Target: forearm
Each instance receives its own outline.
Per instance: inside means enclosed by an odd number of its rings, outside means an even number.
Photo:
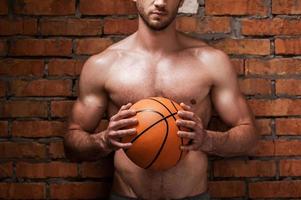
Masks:
[[[69,131],[65,136],[64,144],[66,155],[69,159],[76,161],[95,161],[107,155],[112,152],[106,143],[104,137],[104,131],[96,134],[91,134],[81,130],[69,130]]]
[[[225,132],[211,131],[207,129],[207,136],[202,146],[202,151],[203,151],[209,154],[217,155],[225,157],[245,155],[256,145],[258,138],[255,127],[250,125],[239,125]]]

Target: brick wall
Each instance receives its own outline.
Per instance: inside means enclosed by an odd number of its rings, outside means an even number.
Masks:
[[[62,144],[62,137],[65,132],[67,117],[73,103],[76,98],[78,78],[84,61],[91,55],[100,52],[113,43],[134,32],[137,27],[137,18],[134,4],[126,0],[0,0],[0,156],[0,198],[21,199],[83,199],[106,199],[110,188],[113,169],[111,157],[92,163],[71,163],[66,160]],[[250,198],[254,199],[273,198],[301,198],[301,192],[301,117],[301,57],[301,0],[191,0],[190,5],[198,3],[197,13],[187,7],[178,17],[178,29],[205,40],[212,45],[223,50],[230,55],[239,77],[241,87],[256,117],[262,139],[251,157],[224,159],[216,157],[210,158],[209,178],[210,182],[210,194],[215,198]],[[223,129],[225,127],[216,116],[209,127]],[[106,127],[107,121],[103,119],[99,129]]]

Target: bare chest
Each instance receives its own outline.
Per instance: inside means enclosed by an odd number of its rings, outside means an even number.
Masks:
[[[179,103],[183,102],[191,105],[197,107],[201,105],[203,101],[208,95],[211,85],[209,76],[205,69],[202,70],[202,66],[199,66],[198,62],[191,60],[184,60],[180,61],[177,59],[172,60],[168,59],[157,62],[154,62],[150,60],[146,60],[134,62],[130,62],[125,64],[115,65],[110,72],[106,86],[111,102],[117,107],[126,104],[130,102],[134,103],[141,99],[152,96],[163,96],[171,99]]]

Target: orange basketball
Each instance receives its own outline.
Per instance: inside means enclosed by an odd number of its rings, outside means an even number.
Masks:
[[[137,165],[144,169],[159,170],[165,170],[170,168],[177,164],[184,155],[185,153],[180,149],[180,145],[187,144],[188,140],[181,138],[176,134],[179,128],[176,124],[176,120],[178,119],[177,111],[182,109],[180,105],[173,101],[162,97],[152,97],[141,100],[134,104],[131,108],[136,110],[136,117],[138,120],[138,124],[134,127],[138,130],[136,135],[128,136],[123,138],[121,142],[132,142],[133,145],[124,151],[130,159]]]

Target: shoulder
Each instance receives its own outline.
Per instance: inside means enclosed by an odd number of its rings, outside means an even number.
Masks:
[[[124,48],[126,43],[126,39],[123,40],[118,42],[112,45],[100,53],[92,56],[88,58],[85,62],[81,72],[81,76],[85,75],[86,74],[93,74],[97,73],[97,74],[101,73],[101,75],[104,75],[108,73],[112,66],[126,56],[126,55],[128,51]]]
[[[232,64],[229,57],[226,53],[221,50],[214,48],[210,46],[206,46],[204,47],[200,47],[195,50],[195,55],[200,62],[207,70],[211,76],[214,82],[220,82],[230,80],[235,80],[237,75],[235,69]]]
[[[90,77],[95,77],[95,74],[106,74],[108,70],[108,66],[110,66],[114,61],[114,56],[116,59],[117,52],[109,50],[106,50],[98,54],[92,56],[87,59],[84,64],[80,76],[83,77],[87,76]]]
[[[204,69],[207,73],[209,77],[212,82],[212,86],[220,86],[229,84],[233,84],[233,85],[237,83],[237,74],[235,69],[231,62],[229,57],[226,53],[221,50],[220,50],[208,45],[201,45],[203,46],[198,46],[193,48],[192,51],[193,57],[197,59],[200,67],[203,72]]]
[[[180,39],[182,47],[185,51],[187,51],[195,57],[204,63],[208,64],[213,67],[215,62],[216,63],[218,62],[222,63],[229,62],[229,58],[227,54],[220,50],[213,47],[209,45],[205,42],[199,39],[195,38],[192,37],[182,33],[180,33]]]

